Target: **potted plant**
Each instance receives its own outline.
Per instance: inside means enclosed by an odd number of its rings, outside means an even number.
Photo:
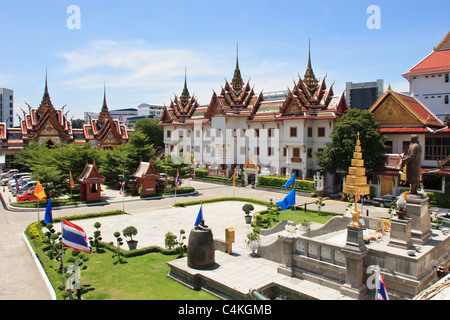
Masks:
[[[127,243],[130,251],[131,250],[136,249],[138,241],[137,240],[133,240],[133,235],[136,235],[138,231],[137,230],[134,226],[127,226],[123,231],[123,235],[130,238],[130,240],[127,240]]]
[[[260,242],[260,237],[258,233],[254,232],[248,232],[247,235],[246,244],[248,248],[252,251],[251,255],[254,256],[256,256],[256,250],[258,249]]]
[[[300,223],[302,230],[306,231],[310,230],[311,223],[312,222],[305,218],[302,218],[300,221]]]
[[[246,203],[242,208],[243,212],[244,210],[245,215],[244,217],[247,224],[251,223],[252,217],[250,216],[250,212],[254,210],[254,206],[252,204]]]

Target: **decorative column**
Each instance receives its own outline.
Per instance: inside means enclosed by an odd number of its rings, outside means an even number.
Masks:
[[[341,288],[341,293],[355,299],[361,299],[367,292],[367,288],[363,282],[364,274],[364,258],[367,254],[368,250],[364,243],[363,236],[363,227],[359,221],[360,213],[357,208],[357,198],[360,194],[362,196],[370,193],[370,188],[367,182],[367,178],[365,175],[364,161],[362,157],[359,134],[359,132],[357,142],[351,163],[352,166],[349,169],[349,174],[343,188],[343,192],[349,194],[353,194],[355,198],[355,205],[351,212],[352,216],[352,221],[347,227],[347,237],[346,244],[342,250],[346,260],[346,282]]]
[[[278,268],[278,273],[288,276],[292,277],[294,275],[293,266],[293,259],[292,255],[294,251],[294,244],[297,238],[295,231],[295,226],[290,225],[286,225],[284,231],[278,236],[282,241],[282,253],[281,264]]]

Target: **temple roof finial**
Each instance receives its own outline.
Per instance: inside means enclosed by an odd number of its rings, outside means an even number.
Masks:
[[[106,100],[106,85],[104,82],[104,96],[102,108],[99,116],[97,120],[98,125],[99,124],[103,124],[106,122],[107,118],[110,118],[111,116],[109,112]]]
[[[311,89],[313,89],[317,87],[318,85],[318,81],[315,76],[312,68],[310,50],[310,38],[309,41],[308,58],[308,62],[307,69],[304,76],[303,82]]]
[[[244,83],[242,79],[239,67],[238,58],[238,44],[237,42],[237,46],[236,51],[237,49],[236,58],[236,67],[234,73],[233,79],[232,80],[231,85],[234,90],[234,91],[239,92],[241,91],[244,85]]]
[[[47,66],[46,68],[46,72],[45,81],[45,85],[44,96],[49,96],[48,90],[47,75]]]
[[[180,100],[183,106],[184,106],[189,102],[190,96],[187,86],[187,75],[186,66],[185,68],[185,79],[184,88],[180,97]]]

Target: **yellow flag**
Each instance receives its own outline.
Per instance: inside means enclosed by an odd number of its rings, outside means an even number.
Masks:
[[[39,200],[44,199],[42,198],[46,198],[46,195],[44,190],[39,181],[38,180],[35,190],[34,195],[38,197]]]
[[[70,181],[70,188],[73,189],[75,187],[72,175],[70,170],[69,169]]]
[[[235,185],[236,171],[237,170],[234,170],[233,177],[233,188]]]

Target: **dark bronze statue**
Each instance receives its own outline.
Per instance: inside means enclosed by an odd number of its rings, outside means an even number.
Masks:
[[[408,150],[407,154],[403,157],[402,162],[402,166],[405,165],[407,166],[406,171],[406,179],[410,185],[410,193],[417,194],[417,190],[420,184],[421,166],[421,159],[422,149],[419,143],[417,135],[411,135],[411,143]]]

